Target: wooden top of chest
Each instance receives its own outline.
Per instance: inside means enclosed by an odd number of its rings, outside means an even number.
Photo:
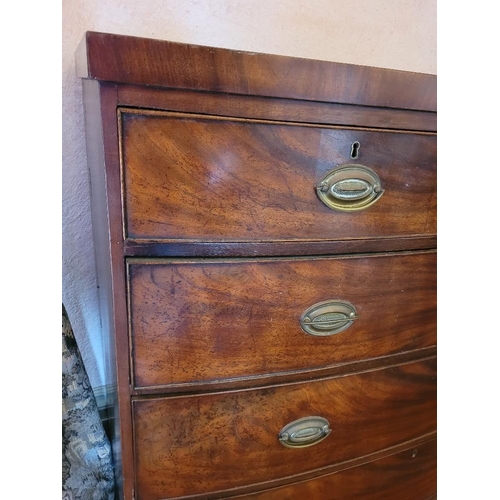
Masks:
[[[436,90],[437,76],[433,75],[276,55],[248,52],[136,37],[94,32],[87,32],[77,50],[77,73],[80,77],[124,84],[136,84],[164,88],[196,90],[200,91],[293,99],[436,112]]]

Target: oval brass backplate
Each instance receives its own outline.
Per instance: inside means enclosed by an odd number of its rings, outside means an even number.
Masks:
[[[333,300],[329,300],[315,304],[307,309],[300,318],[300,326],[306,333],[317,336],[327,336],[339,333],[350,327],[358,317],[355,307],[347,301]]]
[[[332,209],[342,211],[353,211],[366,209],[378,200],[382,195],[384,191],[382,188],[380,179],[376,173],[371,169],[365,166],[357,164],[344,164],[328,172],[321,178],[316,187],[316,191],[319,198],[326,206]]]
[[[283,427],[279,434],[279,440],[282,445],[289,448],[302,448],[314,445],[326,438],[331,432],[328,421],[322,417],[314,416],[305,417],[292,422]]]

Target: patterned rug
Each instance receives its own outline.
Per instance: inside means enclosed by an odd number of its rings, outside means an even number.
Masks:
[[[109,441],[104,431],[92,389],[65,309],[63,304],[62,315],[62,500],[114,500],[114,481],[111,450]]]

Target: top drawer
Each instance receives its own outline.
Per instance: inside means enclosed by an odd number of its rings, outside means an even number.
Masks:
[[[120,120],[125,236],[128,240],[198,240],[223,242],[340,240],[394,236],[431,235],[436,232],[436,138],[434,134],[340,128],[292,123],[121,109]],[[317,187],[328,172],[337,170],[347,164],[363,165],[378,176],[383,194],[370,207],[354,211],[340,211],[327,207],[317,196]],[[373,187],[371,178],[357,183],[359,171],[355,169],[343,177],[357,181],[337,184],[336,195],[342,197],[341,204],[351,204],[345,199],[361,197]]]

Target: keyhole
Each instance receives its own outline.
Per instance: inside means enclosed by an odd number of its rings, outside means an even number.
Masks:
[[[350,155],[352,159],[357,159],[359,155],[360,144],[358,141],[354,141],[351,147],[351,151]]]

